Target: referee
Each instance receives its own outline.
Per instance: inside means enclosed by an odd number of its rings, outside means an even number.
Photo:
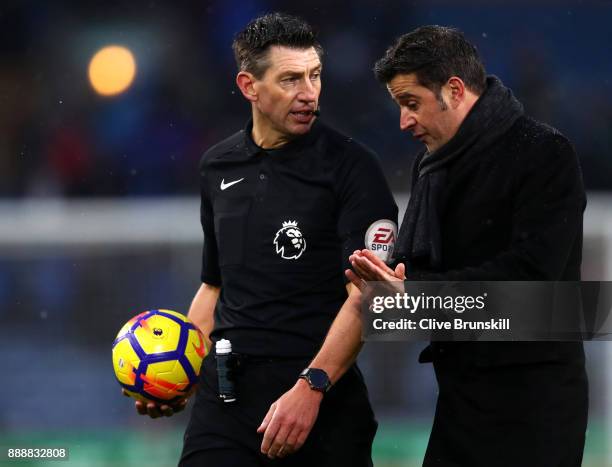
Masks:
[[[371,466],[371,446],[377,427],[361,374],[354,364],[355,353],[348,359],[336,360],[334,349],[360,338],[358,289],[351,290],[343,274],[352,251],[368,246],[388,255],[395,239],[397,209],[374,153],[318,120],[318,101],[321,88],[322,49],[309,25],[296,17],[273,13],[253,20],[234,40],[233,47],[239,71],[235,80],[242,94],[251,104],[252,118],[244,129],[206,151],[201,161],[201,219],[204,236],[202,283],[187,314],[213,342],[229,339],[234,354],[231,375],[237,400],[228,404],[219,398],[217,363],[213,355],[204,360],[196,399],[185,435],[180,466],[253,466],[266,465]],[[139,411],[153,416],[170,415],[185,402],[174,407],[138,404]]]

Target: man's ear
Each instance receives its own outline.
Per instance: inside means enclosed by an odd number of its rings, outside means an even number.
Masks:
[[[256,79],[250,72],[240,71],[236,77],[236,83],[241,92],[246,99],[252,102],[258,101],[258,96],[254,86]]]
[[[452,107],[455,108],[464,100],[466,88],[464,82],[459,77],[453,76],[448,80],[446,85],[448,90],[448,95]]]

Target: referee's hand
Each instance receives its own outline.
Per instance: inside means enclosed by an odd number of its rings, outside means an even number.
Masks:
[[[135,401],[135,407],[138,414],[143,415],[147,415],[152,418],[158,418],[164,416],[168,417],[185,409],[189,396],[194,391],[191,391],[188,396],[172,404],[160,404],[151,401],[147,403],[140,401]],[[128,393],[122,388],[122,392],[126,397],[130,397]]]
[[[307,382],[303,379],[299,379],[293,387],[273,403],[257,431],[264,434],[260,451],[271,459],[284,457],[300,449],[306,440],[317,418],[320,404],[323,397],[323,393],[311,389]]]

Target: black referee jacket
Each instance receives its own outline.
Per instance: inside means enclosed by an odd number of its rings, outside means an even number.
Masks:
[[[366,231],[375,221],[385,219],[396,223],[397,209],[375,153],[317,120],[309,132],[279,149],[265,150],[257,146],[251,138],[252,124],[211,148],[204,155],[200,164],[201,190],[201,219],[204,235],[203,262],[201,280],[206,283],[221,286],[221,294],[215,312],[215,327],[212,335],[213,341],[222,337],[231,339],[234,351],[252,355],[309,357],[315,354],[346,297],[344,269],[349,267],[348,256],[356,249],[364,248]]]

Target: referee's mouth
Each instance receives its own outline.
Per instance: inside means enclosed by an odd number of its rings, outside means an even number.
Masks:
[[[291,111],[290,114],[296,120],[300,123],[310,123],[311,121],[314,117],[314,111],[311,109],[306,109],[302,110],[296,111]]]

